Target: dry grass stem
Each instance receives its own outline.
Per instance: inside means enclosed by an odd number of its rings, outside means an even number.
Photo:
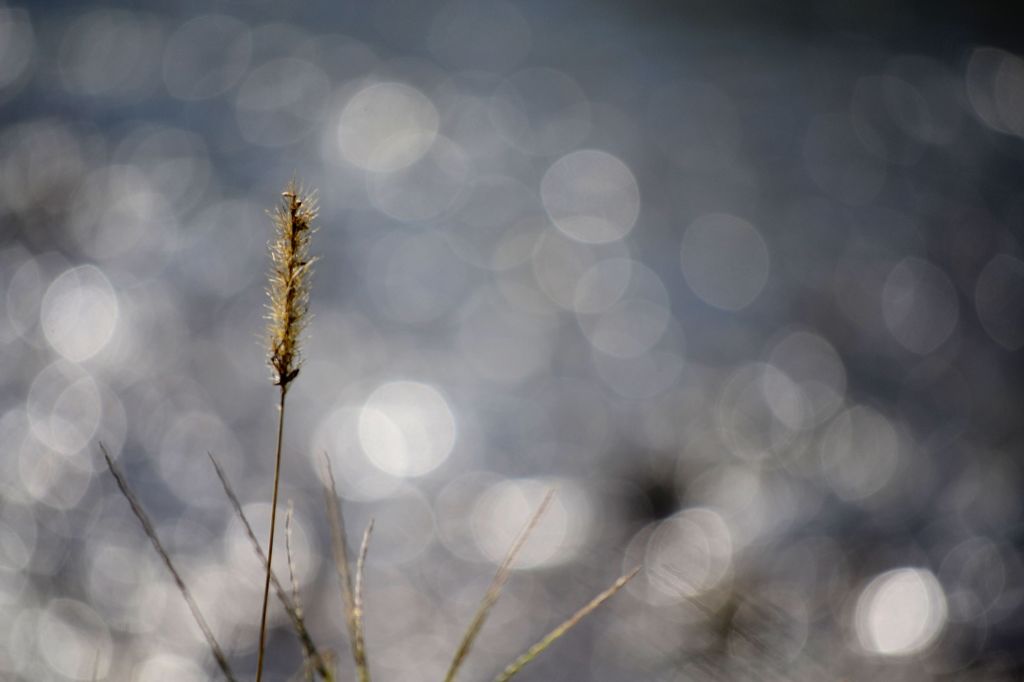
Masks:
[[[293,603],[275,574],[271,573],[271,581],[279,600],[290,619],[304,651],[304,655],[310,662],[317,674],[326,682],[334,682],[334,676],[326,659],[319,651],[306,627],[305,622],[297,605]],[[257,556],[265,569],[267,565],[267,558],[243,510],[240,502],[224,471],[212,454],[207,452],[226,495],[235,511]]]
[[[374,526],[374,520],[371,518],[364,532],[361,543],[359,554],[357,559],[354,592],[354,608],[361,624],[363,612],[363,590],[365,570],[365,563],[368,552],[370,539]]]
[[[294,512],[294,506],[292,500],[288,500],[287,506],[285,524],[286,556],[290,581],[292,589],[292,600],[296,611],[301,617],[302,613],[301,600],[292,550],[292,528]]]
[[[303,611],[292,548],[292,538],[294,511],[293,501],[288,499],[285,521],[285,545],[288,570],[292,591],[292,602],[298,617],[302,618]],[[314,678],[314,662],[309,655],[304,655],[303,670],[303,676],[306,682],[312,682]]]
[[[473,618],[469,624],[451,663],[445,678],[445,682],[453,682],[458,672],[468,655],[492,608],[500,596],[502,588],[510,575],[512,564],[527,540],[536,528],[553,499],[555,489],[549,489],[540,504],[509,549],[502,563],[499,567]]]
[[[274,476],[271,509],[271,521],[270,526],[263,598],[258,649],[258,658],[256,682],[261,682],[262,676],[265,651],[267,619],[269,600],[269,590],[272,573],[271,569],[273,556],[281,465],[285,409],[286,390],[285,386],[281,384],[279,400],[279,415],[277,433]]]
[[[305,624],[293,547],[294,505],[289,499],[285,516],[285,548],[291,594],[272,571],[281,473],[286,396],[302,365],[301,339],[309,319],[310,279],[315,258],[310,255],[309,246],[317,211],[315,196],[303,192],[293,181],[285,188],[280,205],[272,212],[274,235],[268,246],[271,260],[267,291],[267,361],[272,370],[272,383],[278,387],[278,413],[269,535],[265,554],[235,492],[213,453],[207,453],[225,492],[265,572],[255,682],[262,682],[266,649],[270,585],[288,616],[302,647],[304,664],[292,679],[335,681],[334,662],[331,651],[319,652]],[[367,556],[375,521],[371,519],[364,531],[354,567],[350,564],[345,525],[330,459],[324,452],[324,492],[331,537],[333,559],[340,583],[349,639],[358,682],[371,682],[364,632],[364,588]],[[444,682],[454,682],[509,579],[514,564],[553,500],[555,490],[549,490],[510,546],[467,627],[447,671]],[[236,682],[226,657],[197,604],[156,533],[156,529],[120,471],[101,442],[100,447],[108,467],[144,531],[167,568],[227,681]],[[639,572],[638,568],[625,575],[522,654],[495,678],[495,682],[507,681],[622,588]],[[97,679],[100,661],[98,652],[91,677]]]
[[[129,486],[123,474],[114,463],[102,442],[99,446],[109,469],[115,480],[121,493],[127,500],[134,514],[173,578],[176,586],[186,602],[209,647],[214,658],[226,679],[230,682],[235,682],[235,678],[231,671],[227,658],[202,614],[196,602],[159,538],[152,522]]]
[[[268,558],[261,615],[256,682],[261,682],[265,652],[267,616],[280,478],[286,395],[290,384],[299,373],[301,362],[300,342],[302,332],[308,320],[309,280],[314,259],[309,255],[309,242],[316,213],[315,199],[300,190],[291,182],[282,195],[282,203],[273,214],[275,235],[269,246],[272,264],[267,292],[268,296],[268,362],[273,371],[272,381],[280,388],[278,424],[271,513],[270,535],[267,554]]]
[[[370,682],[370,675],[363,634],[362,613],[357,609],[347,549],[347,540],[332,467],[328,456],[324,453],[325,476],[328,482],[324,487],[325,498],[330,525],[335,566],[340,580],[352,653],[359,682]]]
[[[641,567],[637,567],[618,579],[607,589],[595,597],[586,605],[532,646],[495,678],[495,682],[506,682],[517,674],[528,664],[552,644],[577,625],[586,617],[619,591],[640,571]]]

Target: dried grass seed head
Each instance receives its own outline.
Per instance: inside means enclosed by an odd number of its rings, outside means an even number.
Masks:
[[[314,258],[309,255],[309,244],[317,212],[316,197],[291,183],[282,194],[282,202],[273,212],[274,236],[269,245],[271,261],[268,289],[268,362],[272,369],[273,383],[285,389],[298,374],[301,363],[301,336],[308,320],[309,284]]]

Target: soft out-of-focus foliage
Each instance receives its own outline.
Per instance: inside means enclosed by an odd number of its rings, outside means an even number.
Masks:
[[[21,681],[210,679],[214,665],[180,598],[102,466],[100,440],[125,468],[218,636],[243,674],[254,668],[261,572],[205,455],[217,454],[260,538],[268,532],[275,392],[267,385],[261,330],[269,209],[290,176],[319,189],[318,269],[301,383],[291,393],[282,497],[296,500],[291,540],[310,625],[320,643],[346,649],[316,463],[322,451],[331,457],[352,529],[377,518],[366,586],[367,636],[377,680],[438,679],[504,551],[550,484],[559,491],[464,669],[464,679],[484,679],[623,571],[642,562],[644,570],[608,607],[523,673],[531,679],[631,680],[1014,679],[1021,674],[1024,608],[1021,350],[1024,346],[1024,57],[951,12],[882,15],[814,6],[792,23],[742,4],[735,10],[658,10],[646,3],[383,2],[371,3],[220,3],[213,15],[148,1],[127,8],[77,3],[0,3],[0,606],[0,679]],[[284,614],[272,609],[269,673],[281,680],[301,663]]]

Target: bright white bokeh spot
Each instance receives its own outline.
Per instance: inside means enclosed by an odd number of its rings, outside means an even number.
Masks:
[[[886,279],[882,294],[882,309],[887,328],[900,344],[909,351],[923,355],[934,351],[952,334],[958,319],[958,303],[955,288],[947,276],[935,266],[923,260],[915,258],[906,258],[893,268]]]
[[[208,678],[207,673],[195,663],[185,657],[172,654],[161,653],[150,657],[138,666],[136,680],[152,680],[156,681],[171,680],[178,682],[205,682]]]
[[[933,574],[926,569],[900,568],[882,574],[870,582],[858,598],[855,613],[855,628],[860,645],[868,652],[888,656],[906,656],[922,651],[934,641],[943,629],[947,619],[947,605],[943,589]]]
[[[697,596],[717,586],[728,576],[732,565],[733,551],[733,539],[728,525],[719,513],[709,508],[698,507],[684,510],[662,521],[650,536],[645,553],[644,570],[650,587],[668,597],[678,600]]]
[[[43,298],[41,314],[42,329],[50,345],[65,358],[74,362],[81,362],[90,358],[103,349],[113,335],[118,322],[119,312],[117,297],[109,281],[102,271],[91,265],[84,265],[67,270],[53,281]]]
[[[585,243],[605,243],[623,239],[632,229],[639,215],[640,197],[636,179],[628,167],[615,156],[599,150],[581,150],[564,156],[554,163],[545,174],[541,183],[541,196],[544,206],[555,225],[567,236]]]
[[[768,249],[758,230],[748,222],[730,214],[716,213],[703,216],[694,221],[687,230],[682,240],[681,259],[683,274],[689,286],[700,299],[712,306],[731,311],[741,310],[751,304],[761,293],[768,278],[770,262]]]
[[[91,442],[98,429],[103,412],[103,403],[99,387],[91,375],[75,364],[60,360],[43,369],[33,380],[28,393],[27,412],[33,435],[43,444],[57,453],[68,455],[76,453]]]
[[[351,97],[342,112],[337,131],[339,145],[346,160],[362,169],[375,172],[392,172],[407,167],[425,155],[434,143],[439,128],[439,114],[430,99],[417,89],[401,83],[385,82],[367,86]]]
[[[401,484],[401,480],[387,474],[382,471],[370,461],[360,443],[359,429],[360,407],[341,407],[327,415],[316,428],[309,453],[311,463],[323,478],[323,483],[330,484],[324,476],[320,453],[325,453],[331,462],[333,475],[340,495],[348,500],[365,501],[377,500],[394,494]]]
[[[360,413],[358,427],[360,444],[372,463],[386,473],[400,477],[414,477],[423,475],[435,469],[445,461],[453,449],[456,432],[454,416],[443,396],[433,387],[418,382],[396,381],[379,386],[367,400]]]
[[[477,500],[473,508],[472,527],[474,540],[480,552],[493,563],[500,563],[540,505],[551,484],[544,480],[522,479],[498,482],[486,489]],[[534,568],[557,565],[571,561],[585,543],[591,522],[591,508],[585,494],[573,483],[559,480],[554,499],[522,547],[515,564],[514,568]]]
[[[51,601],[42,612],[37,623],[36,635],[42,644],[39,648],[47,665],[65,679],[78,680],[103,679],[109,674],[113,650],[113,643],[108,629],[100,615],[87,605],[77,600],[58,598]]]

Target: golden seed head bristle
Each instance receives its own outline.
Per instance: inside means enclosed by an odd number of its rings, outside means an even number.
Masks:
[[[272,369],[273,383],[285,389],[298,374],[301,363],[300,338],[308,319],[309,283],[314,258],[309,255],[309,242],[317,212],[315,196],[305,192],[293,182],[282,193],[282,202],[273,212],[274,236],[269,245],[271,264],[268,287],[268,362]]]

